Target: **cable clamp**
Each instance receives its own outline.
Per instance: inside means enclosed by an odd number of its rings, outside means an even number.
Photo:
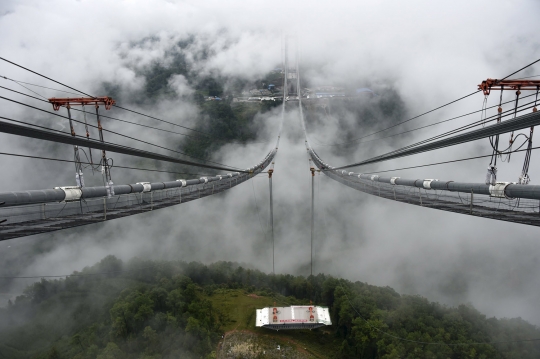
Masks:
[[[371,177],[371,181],[378,181],[379,177],[378,175],[372,175]]]
[[[395,181],[401,177],[393,177],[390,179],[390,183],[393,185],[396,185]]]
[[[204,184],[208,183],[208,178],[206,177],[201,177],[199,180],[204,182]]]
[[[438,181],[438,179],[424,179],[423,182],[423,188],[428,189],[432,189],[431,187],[431,183],[435,181]]]
[[[528,174],[526,173],[522,173],[518,180],[518,184],[525,185],[529,184],[530,180],[530,178]]]
[[[230,178],[231,178],[234,176],[230,173],[229,173],[226,175]]]
[[[219,178],[219,182],[220,181],[222,180],[222,176],[220,175],[215,176]]]
[[[489,165],[487,169],[487,171],[485,180],[485,184],[490,185],[495,185],[497,181],[497,169],[495,166],[491,165]]]
[[[143,186],[143,191],[142,191],[143,193],[150,192],[151,190],[151,186],[150,182],[137,182],[137,184],[139,184]]]
[[[68,202],[77,201],[81,199],[82,195],[82,189],[79,187],[69,186],[65,186],[67,187],[56,187],[53,189],[59,189],[64,191],[65,195],[64,200],[59,202]]]
[[[187,181],[183,179],[177,179],[179,180],[175,180],[181,182],[182,186],[182,187],[186,187],[187,185]]]
[[[75,174],[76,179],[76,183],[78,187],[85,187],[84,176],[82,171],[76,171],[76,176]]]
[[[110,198],[115,195],[114,190],[113,184],[112,180],[109,180],[106,185],[107,197]]]
[[[495,185],[490,185],[489,188],[490,196],[493,197],[499,198],[514,199],[511,197],[507,196],[505,191],[507,186],[511,184],[516,184],[513,182],[496,182]]]
[[[354,175],[354,172],[349,172],[348,175],[350,176]]]

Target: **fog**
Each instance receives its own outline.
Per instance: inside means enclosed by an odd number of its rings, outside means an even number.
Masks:
[[[364,123],[350,113],[336,118],[337,110],[331,104],[329,115],[307,123],[314,148],[325,162],[338,166],[367,158],[480,119],[478,114],[385,140],[346,147],[321,146],[343,141],[352,130],[355,138],[437,107],[474,91],[483,79],[503,77],[540,57],[540,48],[535,27],[540,5],[537,1],[415,2],[279,1],[268,3],[204,1],[2,1],[0,5],[0,56],[91,94],[103,95],[108,83],[120,90],[119,104],[186,126],[195,126],[197,109],[188,99],[193,90],[181,74],[167,80],[175,95],[146,99],[138,97],[146,82],[143,72],[157,62],[166,67],[173,61],[172,50],[181,40],[194,39],[183,51],[192,72],[256,80],[280,64],[283,34],[298,39],[302,78],[309,84],[372,88],[380,96],[360,99],[367,107],[383,100],[402,104],[401,111],[391,119],[378,112],[376,123]],[[416,294],[451,305],[469,303],[490,317],[522,317],[539,326],[540,272],[538,228],[421,208],[369,196],[342,185],[321,174],[316,176],[316,232],[314,246],[314,271],[394,288],[401,293]],[[110,253],[126,260],[135,256],[148,258],[198,260],[207,263],[220,260],[241,262],[267,272],[272,269],[270,240],[268,234],[268,179],[263,175],[222,194],[150,213],[64,231],[0,242],[0,272],[4,275],[62,275],[94,263]],[[289,103],[274,173],[274,204],[276,272],[309,275],[311,175],[296,107]],[[49,188],[73,182],[73,165],[1,156],[0,184],[3,191]],[[274,146],[281,109],[277,108],[256,118],[258,143],[224,145],[213,160],[243,169],[255,164]],[[489,154],[488,140],[354,169],[355,172],[369,172]],[[483,182],[488,159],[390,173],[394,176],[476,182]],[[0,151],[71,159],[71,148],[0,134]],[[481,93],[391,130],[390,134],[481,109],[483,97]],[[1,100],[0,115],[62,129],[66,122]],[[111,121],[108,128],[154,143],[175,147],[180,138]],[[61,90],[61,86],[1,61],[0,75]],[[171,179],[169,175],[116,170],[115,184]],[[523,152],[498,166],[500,180],[517,181],[523,161]],[[30,281],[20,280],[3,289],[2,302],[19,293]],[[111,136],[111,141],[171,155],[165,151]],[[540,169],[533,151],[530,176],[534,185],[539,183]],[[143,117],[113,109],[111,115],[146,124]],[[521,77],[540,74],[540,64],[516,74]],[[38,106],[29,99],[0,90],[3,96]],[[138,162],[125,156],[112,155],[121,166]],[[47,97],[63,95],[59,91],[31,88]],[[0,77],[1,85],[25,92],[23,88]],[[489,96],[488,107],[498,103],[498,93]],[[99,184],[102,178],[93,179],[86,173],[90,185]],[[507,92],[503,98],[508,101],[514,96]]]

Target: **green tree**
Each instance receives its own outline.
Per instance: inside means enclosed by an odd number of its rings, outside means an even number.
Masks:
[[[109,342],[105,348],[101,351],[99,355],[97,355],[96,359],[121,359],[125,357],[124,353],[115,343],[111,342]]]

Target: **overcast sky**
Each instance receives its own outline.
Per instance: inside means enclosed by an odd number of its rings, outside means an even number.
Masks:
[[[195,55],[205,46],[213,51],[205,61],[187,57],[191,67],[200,74],[219,74],[255,79],[280,64],[282,33],[297,37],[300,42],[300,64],[304,78],[314,84],[333,84],[377,88],[382,96],[393,91],[404,104],[403,118],[411,117],[474,91],[483,78],[501,78],[540,57],[536,23],[540,10],[538,1],[387,1],[383,2],[319,1],[279,1],[267,2],[229,1],[5,1],[0,2],[0,56],[90,93],[102,90],[104,81],[119,85],[126,95],[124,105],[139,107],[128,96],[145,86],[140,72],[156,61],[167,66],[172,46],[191,35],[196,39],[186,53]],[[317,177],[316,271],[379,285],[388,285],[402,293],[419,294],[447,304],[470,303],[489,316],[523,318],[540,325],[537,304],[540,300],[540,244],[538,228],[431,210],[375,198],[343,186],[322,175]],[[0,242],[0,250],[12,257],[27,255],[37,244],[51,243],[48,250],[32,259],[31,264],[15,273],[22,275],[61,275],[92,264],[110,253],[126,260],[134,256],[204,261],[228,260],[248,263],[264,271],[271,271],[271,251],[263,232],[268,222],[268,182],[263,176],[221,195],[148,214],[79,229]],[[297,113],[292,106],[286,117],[274,178],[277,272],[307,275],[309,271],[309,235],[310,177]],[[0,184],[4,191],[55,187],[72,181],[72,167],[0,157],[3,169]],[[324,161],[337,166],[369,157],[479,119],[476,115],[391,140],[351,148],[346,154],[313,144]],[[243,169],[259,161],[272,148],[280,118],[279,110],[256,117],[260,138],[272,142],[226,146],[215,159]],[[170,85],[178,94],[177,100],[159,99],[144,111],[193,127],[196,108],[182,97],[193,91],[181,75],[170,79]],[[488,160],[391,173],[401,177],[483,182]],[[487,141],[475,143],[354,170],[382,170],[490,153]],[[70,148],[1,135],[0,151],[36,154],[46,151],[49,156],[69,158]],[[484,98],[479,94],[407,124],[411,128],[480,109]],[[327,123],[309,127],[311,135],[323,143],[340,142],[338,120],[330,116]],[[55,84],[0,61],[0,76],[56,88]],[[499,179],[516,182],[523,160],[522,154],[499,166]],[[175,143],[155,132],[109,124],[113,129],[154,142]],[[0,116],[45,121],[28,110],[2,102]],[[119,172],[117,183],[164,180],[164,176]],[[533,184],[540,184],[540,170],[533,152],[531,176]],[[534,66],[517,75],[524,76],[540,75],[540,66]],[[123,118],[144,123],[145,119],[124,113],[115,113]],[[60,96],[59,92],[39,89],[42,96]],[[34,103],[1,90],[3,96]],[[1,85],[16,88],[15,84],[0,78]],[[64,125],[60,121],[48,119],[57,129]],[[492,106],[498,101],[493,94],[487,102]],[[359,136],[372,129],[356,128]],[[23,283],[9,290],[15,293]]]

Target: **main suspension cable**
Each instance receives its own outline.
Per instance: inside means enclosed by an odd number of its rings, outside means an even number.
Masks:
[[[108,116],[100,114],[100,118],[105,118],[126,123],[137,126],[148,128],[155,130],[183,136],[188,137],[200,141],[204,140],[206,141],[210,140],[215,141],[230,143],[231,141],[222,138],[197,135],[189,134],[182,133],[170,130],[163,129],[156,127],[126,120]],[[27,90],[43,98],[43,99],[12,89],[2,86],[0,88],[25,96],[30,98],[50,104],[48,98],[22,85],[21,83],[28,84],[28,83],[15,80],[8,78],[4,76],[0,76],[0,77],[14,82],[21,86]],[[249,144],[264,143],[268,143],[268,141],[250,141]],[[71,110],[81,112],[79,109],[72,107]],[[35,86],[44,87],[40,85],[30,84]],[[89,112],[90,115],[97,116],[93,113]]]
[[[169,171],[153,169],[136,167],[120,166],[116,164],[110,167],[114,168],[134,170],[154,172],[174,174],[188,175],[199,176],[213,176],[213,174],[189,173],[185,172],[181,172]],[[6,156],[10,156],[24,158],[52,161],[68,163],[74,163],[74,160],[68,160],[56,158],[43,157],[39,156],[27,155],[11,153],[4,152],[0,152],[0,155]],[[89,165],[93,165],[95,163],[89,162],[84,162],[80,161],[81,164]]]
[[[382,129],[360,137],[350,141],[334,144],[326,144],[326,146],[333,146],[347,144],[352,143],[371,136],[388,130],[396,127],[420,117],[428,114],[452,104],[469,97],[483,90],[478,90],[476,91],[445,104],[416,116]]]
[[[497,115],[493,116],[493,119],[486,121],[483,119],[450,131],[444,133],[421,141],[412,144],[384,154],[368,159],[362,161],[357,163],[340,166],[339,165],[338,169],[347,168],[367,164],[366,161],[370,161],[376,158],[382,157],[393,156],[399,156],[400,153],[404,152],[409,151],[415,147],[419,147],[420,145],[424,145],[429,142],[433,142],[434,141],[466,130],[474,127],[483,122],[490,122],[496,120],[500,114]],[[514,110],[513,109],[506,112],[508,113],[504,116],[512,115]],[[413,154],[423,153],[429,150],[426,149]],[[532,107],[531,106],[521,109],[524,110]],[[528,106],[526,104],[521,106]],[[438,149],[437,147],[432,149]]]
[[[498,123],[484,128],[453,136],[448,138],[419,145],[418,143],[393,151],[354,163],[337,167],[336,169],[342,169],[370,164],[406,156],[413,155],[469,142],[503,133],[520,130],[526,127],[538,125],[540,119],[540,115],[532,113],[502,123]],[[433,140],[421,141],[424,142],[429,142]]]
[[[139,139],[116,132],[111,130],[104,129],[102,130],[122,137],[150,145],[173,152],[195,159],[205,162],[217,164],[223,166],[228,166],[228,165],[220,163],[214,161],[206,160],[186,154],[186,153],[172,149]],[[56,116],[68,119],[71,121],[86,125],[84,122],[67,117],[55,112],[48,111],[43,109],[11,99],[1,96],[0,95],[0,99],[6,100],[20,105],[24,106]],[[89,126],[98,129],[98,126],[92,125],[87,125]],[[29,124],[29,123],[22,122],[22,123]],[[228,167],[235,168],[230,166]]]
[[[103,150],[162,161],[207,168],[219,170],[230,171],[246,172],[245,170],[241,170],[228,167],[220,167],[204,164],[194,162],[147,151],[107,142],[102,142],[87,138],[78,135],[72,136],[68,136],[66,132],[52,129],[37,125],[27,123],[2,116],[0,118],[2,119],[39,128],[40,129],[34,129],[30,127],[13,124],[4,121],[0,121],[0,132],[55,142],[75,145]]]
[[[362,174],[372,174],[390,172],[412,169],[420,168],[452,163],[465,161],[483,158],[487,158],[493,156],[490,154],[486,155],[483,155],[453,160],[446,161],[427,164],[408,167],[398,168],[389,170],[385,170],[369,172],[362,172]],[[525,149],[512,150],[511,153],[524,152],[526,151],[540,149],[540,145],[539,147],[533,147]],[[511,152],[499,152],[502,154],[508,154]]]
[[[439,139],[480,126],[485,124],[499,119],[500,118],[510,116],[514,114],[514,108],[506,111],[471,123],[454,129],[432,137],[414,143],[399,149],[389,152],[392,153],[397,153],[404,150],[429,142]],[[532,101],[530,102],[519,106],[520,112],[529,109],[534,106],[528,106],[534,102]]]
[[[444,120],[412,129],[394,134],[365,141],[361,141],[356,143],[357,145],[362,144],[378,141],[383,139],[390,138],[402,135],[433,126],[451,121],[484,111],[486,110],[498,107],[498,105],[494,105],[480,110],[478,110]],[[339,146],[343,144],[325,144],[316,139],[312,137],[312,139],[316,141],[318,146],[329,147]],[[506,104],[514,102],[514,100],[510,100],[501,104]],[[533,94],[522,97],[523,98],[534,96]],[[487,118],[492,118],[493,116],[485,118],[481,122],[485,122]],[[481,123],[479,121],[475,123]]]

